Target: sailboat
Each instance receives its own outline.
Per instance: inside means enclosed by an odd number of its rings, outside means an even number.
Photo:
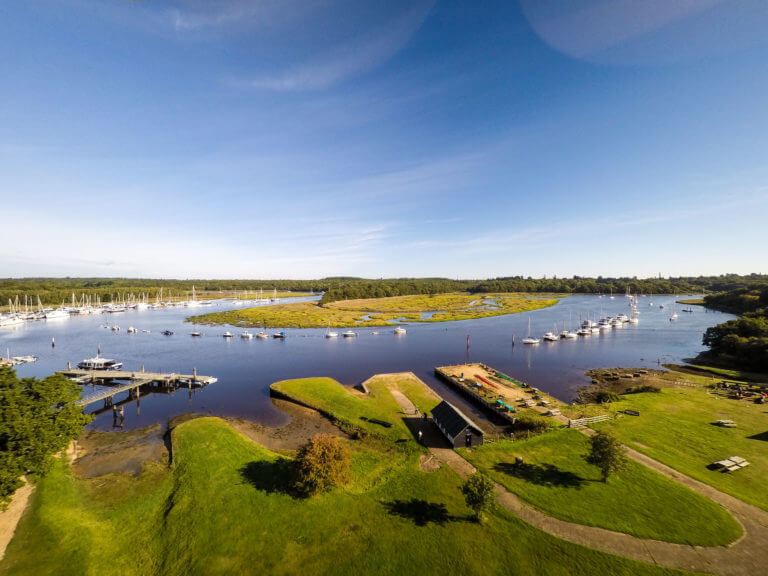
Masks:
[[[528,329],[528,336],[522,340],[523,344],[532,345],[538,344],[540,343],[540,339],[535,338],[531,337],[531,320],[529,316]]]
[[[337,333],[339,332],[331,331],[330,322],[329,320],[327,329],[325,334],[325,338],[338,338],[339,334]]]

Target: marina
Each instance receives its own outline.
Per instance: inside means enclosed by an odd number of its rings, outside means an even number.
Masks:
[[[121,324],[135,326],[137,333],[105,329],[104,315],[77,315],[64,322],[40,320],[0,331],[0,349],[10,349],[13,356],[37,355],[37,362],[17,365],[18,375],[44,377],[92,356],[99,343],[104,356],[120,360],[124,371],[140,371],[143,364],[160,373],[172,373],[180,366],[197,367],[200,373],[216,375],[220,384],[191,395],[155,394],[137,410],[125,391],[113,399],[126,407],[125,430],[143,426],[189,412],[248,418],[273,427],[285,422],[285,416],[270,403],[268,388],[272,382],[295,377],[326,375],[353,386],[375,373],[412,370],[442,396],[476,418],[485,418],[481,409],[468,402],[462,394],[435,375],[434,367],[481,361],[567,403],[575,396],[576,388],[590,383],[584,373],[594,367],[632,366],[654,368],[693,357],[702,350],[701,335],[706,328],[734,317],[696,307],[676,322],[668,321],[673,295],[654,296],[655,307],[641,306],[642,322],[617,329],[606,323],[588,337],[576,336],[574,331],[584,322],[630,312],[624,296],[613,299],[578,294],[561,299],[557,305],[528,313],[443,323],[413,322],[389,328],[355,328],[355,338],[326,337],[329,328],[258,330],[252,339],[239,337],[242,330],[227,326],[194,327],[184,321],[191,312],[186,308],[130,309],[121,314]],[[530,320],[532,336],[559,327],[574,335],[533,347],[521,345]],[[112,424],[111,415],[98,413],[91,427],[109,429]],[[242,306],[234,301],[214,301],[211,308],[224,310]],[[235,333],[236,338],[222,338],[225,332]],[[91,412],[99,403],[86,407]],[[272,337],[283,331],[284,338]],[[84,385],[84,395],[92,391]]]

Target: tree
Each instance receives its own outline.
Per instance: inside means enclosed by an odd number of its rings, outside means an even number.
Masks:
[[[299,493],[310,495],[322,492],[332,487],[346,484],[351,479],[350,464],[351,459],[349,451],[339,438],[326,434],[319,434],[312,437],[307,444],[300,449],[294,461],[294,486]]]
[[[54,454],[66,448],[71,440],[79,436],[89,419],[74,402],[81,395],[78,385],[59,375],[50,376],[41,380],[34,378],[19,379],[14,370],[8,367],[0,367],[0,505],[6,501],[20,484],[20,477],[29,474],[44,475],[52,464]]]
[[[606,432],[601,431],[597,433],[590,438],[591,449],[585,458],[588,463],[596,466],[601,469],[603,482],[606,482],[610,474],[621,471],[627,467],[628,461],[627,457],[621,444],[614,436]]]
[[[490,507],[494,500],[493,492],[494,490],[494,483],[487,477],[479,472],[474,472],[466,481],[462,486],[461,490],[464,495],[467,506],[475,512],[475,521],[482,522],[482,513]]]

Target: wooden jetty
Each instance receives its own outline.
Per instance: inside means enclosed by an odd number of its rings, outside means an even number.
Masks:
[[[138,398],[141,386],[149,386],[164,389],[173,389],[185,386],[189,388],[199,388],[217,382],[216,377],[198,375],[195,369],[192,374],[161,373],[140,371],[67,369],[58,373],[83,384],[96,384],[105,388],[82,397],[75,403],[83,407],[103,400],[105,407],[112,405],[114,396],[122,392],[128,391],[130,396]]]

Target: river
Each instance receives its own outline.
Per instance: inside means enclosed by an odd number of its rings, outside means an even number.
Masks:
[[[530,320],[532,334],[539,338],[545,331],[577,328],[581,318],[630,313],[626,297],[575,295],[563,299],[555,306],[526,313],[455,322],[406,324],[407,335],[395,336],[391,327],[358,329],[358,338],[325,339],[325,329],[287,329],[286,340],[241,340],[239,328],[199,326],[202,338],[188,336],[194,326],[183,322],[188,315],[237,307],[232,302],[219,302],[212,307],[195,309],[177,308],[77,317],[62,320],[30,322],[14,330],[0,330],[0,350],[2,354],[38,356],[38,362],[17,366],[19,375],[43,377],[94,355],[100,344],[103,356],[123,361],[124,369],[188,373],[195,367],[198,373],[217,377],[219,382],[195,391],[180,390],[173,394],[150,394],[125,406],[125,430],[165,421],[185,412],[248,418],[270,426],[283,425],[289,418],[274,407],[269,397],[269,384],[282,379],[327,375],[347,385],[356,385],[376,373],[412,371],[449,400],[460,402],[456,395],[433,376],[433,367],[478,360],[569,402],[577,389],[589,382],[583,373],[590,368],[622,366],[655,368],[661,363],[680,362],[705,349],[700,342],[705,329],[734,317],[693,305],[693,312],[681,312],[686,306],[674,303],[672,295],[639,298],[639,323],[588,337],[529,346],[521,344]],[[111,429],[112,413],[106,412],[94,418],[91,428]],[[668,319],[674,306],[680,318],[673,322]],[[130,325],[150,332],[126,333]],[[227,329],[235,333],[235,338],[226,339],[221,336]],[[108,324],[120,324],[120,332],[103,327]],[[164,329],[174,330],[173,337],[160,334]],[[478,412],[461,402],[462,406],[479,416]]]

